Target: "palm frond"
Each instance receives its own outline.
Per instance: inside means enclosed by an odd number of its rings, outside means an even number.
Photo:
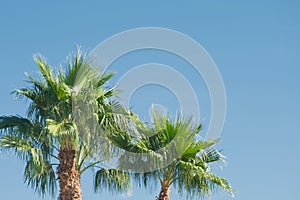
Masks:
[[[202,154],[199,152],[201,152],[214,145],[220,140],[218,139],[215,140],[203,141],[202,140],[193,142],[186,150],[182,155],[182,160],[196,160],[197,155]],[[208,154],[204,152],[203,152],[203,154]]]
[[[49,131],[53,136],[57,137],[57,136],[73,134],[75,131],[76,133],[76,127],[74,123],[70,122],[66,119],[58,122],[54,120],[50,119],[47,119],[46,122],[46,126]]]
[[[97,84],[97,87],[101,87],[102,86],[110,79],[116,74],[113,73],[109,73],[107,74],[103,74],[100,78]]]
[[[234,191],[233,189],[227,180],[214,174],[210,173],[206,173],[205,175],[205,179],[209,180],[212,188],[216,186],[217,186],[227,191],[228,192],[234,197]]]
[[[120,171],[113,169],[101,169],[96,172],[96,173],[94,181],[94,188],[95,192],[99,191],[103,191],[101,190],[106,189],[112,192],[113,193],[125,192],[130,190],[130,177],[128,173]]]
[[[223,178],[219,177],[211,172],[211,167],[210,169],[209,163],[218,161],[222,156],[218,151],[208,147],[211,145],[205,145],[207,148],[201,149],[197,152],[194,152],[194,156],[191,157],[191,154],[186,154],[187,158],[181,159],[176,166],[176,178],[175,185],[180,193],[181,195],[183,190],[187,192],[188,197],[198,197],[202,198],[205,196],[209,195],[213,192],[218,188],[222,188],[228,192],[233,195],[233,190],[227,180]],[[193,145],[194,147],[197,145]]]
[[[29,119],[21,117],[22,116],[1,116],[0,119],[0,129],[2,133],[9,132],[19,132],[26,133],[31,131],[33,125]]]
[[[49,141],[46,140],[48,138],[40,137],[41,132],[40,127],[36,128],[30,120],[16,116],[12,116],[8,117],[0,117],[0,127],[3,134],[0,138],[0,147],[5,150],[13,150],[17,156],[26,162],[26,165],[24,173],[24,181],[29,185],[37,192],[41,195],[44,196],[47,191],[52,195],[56,194],[55,193],[56,184],[55,173],[50,163],[52,149],[51,149]]]
[[[53,168],[53,166],[49,161],[41,160],[43,161],[39,163],[35,163],[33,159],[29,159],[26,164],[25,170],[24,173],[24,182],[28,184],[28,185],[42,196],[45,196],[47,192],[53,197],[54,197],[56,190],[56,179],[55,172]]]

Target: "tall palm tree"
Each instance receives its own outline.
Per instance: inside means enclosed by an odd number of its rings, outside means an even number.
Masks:
[[[220,161],[224,159],[220,152],[214,149],[213,146],[219,140],[209,141],[204,141],[195,139],[197,135],[202,128],[201,124],[199,125],[193,125],[190,119],[184,119],[181,117],[177,117],[173,120],[172,120],[164,114],[154,109],[153,110],[153,125],[146,129],[143,125],[141,132],[143,132],[144,136],[140,141],[136,143],[136,150],[128,145],[128,151],[147,152],[152,151],[155,155],[159,154],[163,161],[156,161],[159,166],[155,166],[156,170],[152,171],[151,170],[135,175],[135,177],[138,181],[142,181],[146,187],[149,182],[160,180],[161,190],[159,194],[156,198],[158,200],[170,200],[170,189],[173,184],[180,194],[186,193],[188,197],[202,197],[208,195],[218,187],[224,189],[233,195],[233,190],[227,180],[216,175],[212,171],[209,165],[212,163]],[[124,155],[123,163],[121,163],[122,168],[130,169],[134,169],[134,166],[146,164],[148,167],[150,159],[137,159],[132,163],[128,160],[134,160],[128,156]],[[124,141],[119,143],[125,144]]]
[[[13,116],[0,116],[0,147],[5,150],[13,150],[20,159],[24,160],[26,164],[24,174],[25,182],[40,194],[44,196],[48,192],[53,196],[55,195],[56,183],[56,179],[59,178],[59,200],[70,200],[81,199],[82,195],[80,184],[81,174],[87,169],[92,167],[100,169],[95,177],[97,180],[101,177],[109,179],[109,184],[119,191],[127,189],[130,184],[126,181],[129,177],[126,173],[115,170],[104,170],[99,164],[101,160],[106,158],[105,148],[99,149],[99,145],[109,145],[106,140],[99,141],[98,138],[105,138],[105,135],[117,135],[117,130],[124,129],[128,120],[129,112],[112,99],[116,92],[111,88],[107,88],[103,85],[112,77],[112,74],[103,75],[97,73],[95,69],[82,53],[79,49],[74,57],[68,65],[66,71],[60,70],[55,74],[45,60],[38,56],[34,57],[42,75],[42,79],[34,79],[31,75],[26,74],[29,80],[30,86],[15,91],[16,96],[29,100],[29,105],[26,118],[17,115]],[[102,186],[108,186],[105,182],[98,181],[94,190]],[[100,129],[94,126],[95,124],[100,125]],[[55,173],[55,166],[57,166],[57,173]],[[85,106],[88,104],[93,106]]]

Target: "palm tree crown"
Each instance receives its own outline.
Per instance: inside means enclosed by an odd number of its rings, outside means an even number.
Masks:
[[[81,174],[87,169],[91,167],[100,168],[97,173],[96,179],[103,170],[99,164],[101,160],[106,158],[105,155],[110,153],[99,151],[100,142],[96,138],[103,138],[105,134],[110,135],[115,135],[117,130],[125,127],[130,113],[111,98],[115,95],[115,91],[111,88],[103,86],[114,74],[100,75],[82,53],[79,49],[74,57],[67,66],[66,71],[59,70],[56,74],[42,57],[36,55],[35,60],[42,75],[42,80],[34,79],[31,75],[27,74],[28,80],[31,86],[15,90],[16,97],[24,98],[30,102],[26,117],[17,116],[0,116],[0,145],[2,149],[9,150],[13,150],[20,159],[24,160],[26,164],[24,174],[25,182],[37,192],[43,196],[47,193],[53,196],[56,190],[56,179],[59,178],[60,192],[59,199],[81,199],[80,178]],[[123,181],[122,177],[127,178],[125,173],[113,170],[109,170],[105,173],[115,178],[114,183],[118,191],[128,189],[129,183]],[[95,190],[101,186],[101,182],[98,181],[95,185]],[[57,166],[57,174],[54,172]],[[121,177],[120,181],[117,177]]]
[[[233,190],[227,180],[216,175],[211,171],[210,164],[212,163],[224,160],[224,156],[212,146],[218,142],[218,140],[210,141],[196,140],[196,136],[202,128],[201,124],[195,126],[191,121],[191,119],[185,119],[179,116],[172,120],[165,114],[153,109],[153,126],[147,127],[143,126],[144,137],[136,144],[140,152],[147,152],[151,151],[159,158],[157,162],[159,166],[155,170],[139,174],[135,174],[136,179],[143,182],[145,186],[151,182],[159,180],[161,187],[161,191],[156,199],[163,200],[168,200],[171,184],[178,190],[179,194],[187,193],[187,197],[203,197],[209,194],[217,188],[222,188],[224,189],[233,195]],[[137,162],[135,163],[128,162],[132,158],[124,156],[126,157],[121,164],[126,168],[133,166],[137,164],[141,165],[142,162],[149,164],[147,159],[134,160]],[[137,150],[128,146],[129,151]]]

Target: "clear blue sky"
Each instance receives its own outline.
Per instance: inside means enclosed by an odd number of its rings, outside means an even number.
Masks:
[[[1,93],[0,106],[0,114],[25,114],[25,103],[13,99],[10,93],[14,88],[23,87],[25,78],[24,72],[36,72],[37,68],[32,59],[32,55],[38,52],[48,58],[50,64],[57,65],[65,60],[66,55],[80,45],[87,49],[93,49],[97,44],[113,34],[132,28],[151,26],[170,28],[185,33],[201,44],[210,54],[221,72],[227,92],[227,113],[226,122],[221,136],[222,140],[220,146],[227,157],[228,164],[219,173],[230,181],[237,192],[235,200],[280,200],[284,199],[293,200],[300,199],[299,187],[300,167],[299,147],[300,101],[300,2],[296,0],[265,0],[239,1],[235,0],[221,1],[193,1],[182,3],[178,1],[110,1],[106,3],[99,1],[54,1],[50,2],[34,1],[9,1],[0,3],[0,52],[1,58],[0,89]],[[23,184],[23,175],[24,164],[6,153],[0,153],[0,191],[1,199],[41,199]],[[96,194],[92,192],[91,175],[87,174],[83,179],[83,199],[123,199],[123,196],[112,196],[108,193]],[[154,187],[152,191],[134,189],[132,195],[127,199],[154,199],[160,189]],[[142,90],[135,95],[134,108],[142,112],[145,104],[137,98],[142,98],[143,94],[160,92],[150,87]],[[221,192],[211,198],[217,200],[232,199]],[[207,108],[203,108],[202,117],[206,118]],[[171,107],[177,107],[173,98]],[[175,193],[172,199],[181,199]],[[159,91],[167,96],[171,94]],[[145,61],[152,61],[148,56]],[[123,66],[129,65],[126,61]]]

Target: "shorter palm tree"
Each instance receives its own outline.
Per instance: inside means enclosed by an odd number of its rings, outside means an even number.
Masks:
[[[170,189],[173,184],[180,194],[186,193],[188,197],[203,197],[209,194],[217,188],[222,188],[224,189],[233,195],[233,190],[227,180],[216,175],[211,171],[210,164],[212,163],[224,160],[224,156],[221,155],[219,151],[215,150],[213,147],[219,140],[207,141],[196,140],[195,137],[203,127],[201,125],[193,125],[190,119],[185,119],[178,117],[172,120],[164,114],[153,109],[153,126],[147,129],[142,125],[143,138],[138,142],[136,144],[135,148],[131,147],[127,147],[129,151],[144,152],[151,152],[159,158],[159,155],[161,159],[156,160],[157,165],[155,171],[146,171],[143,173],[135,174],[135,178],[143,182],[145,186],[150,182],[159,180],[161,188],[159,195],[155,198],[158,200],[170,200]],[[122,166],[128,170],[133,169],[137,165],[149,165],[149,159],[142,158],[128,163],[131,157],[126,157],[123,161]]]

